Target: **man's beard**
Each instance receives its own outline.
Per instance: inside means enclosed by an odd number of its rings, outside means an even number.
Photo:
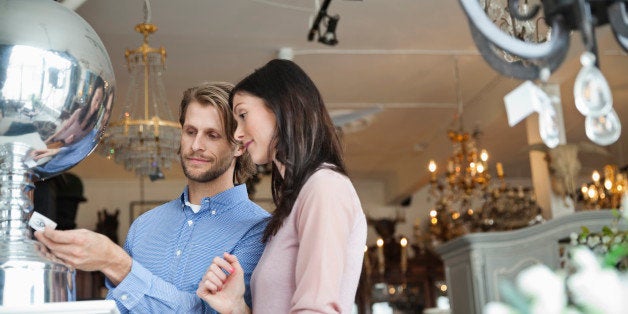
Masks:
[[[228,156],[222,159],[217,160],[212,158],[211,162],[213,163],[212,167],[208,170],[204,172],[198,174],[191,171],[186,167],[185,160],[183,156],[180,157],[183,171],[185,176],[190,180],[201,183],[206,183],[216,179],[225,173],[229,168],[231,166],[232,160],[231,156]]]

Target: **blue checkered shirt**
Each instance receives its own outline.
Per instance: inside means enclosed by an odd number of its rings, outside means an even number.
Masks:
[[[187,187],[179,198],[157,207],[143,214],[134,221],[127,236],[124,248],[133,259],[131,271],[119,285],[115,286],[107,279],[105,284],[109,290],[107,298],[115,300],[121,313],[216,313],[209,305],[196,296],[195,292],[202,277],[215,256],[222,256],[223,252],[228,252],[237,256],[244,270],[246,287],[245,300],[251,307],[251,295],[249,285],[251,275],[264,249],[261,239],[270,214],[249,200],[245,185],[239,185],[209,198],[202,199],[200,212],[195,213],[184,202],[189,199]]]

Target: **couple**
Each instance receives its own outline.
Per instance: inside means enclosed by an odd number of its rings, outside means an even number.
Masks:
[[[181,105],[180,121],[182,126],[180,157],[188,185],[181,197],[148,212],[137,219],[131,227],[123,250],[101,235],[85,230],[56,231],[48,229],[35,233],[37,238],[68,264],[80,269],[102,271],[107,278],[108,298],[116,301],[121,312],[169,312],[280,313],[297,312],[350,313],[359,279],[366,235],[366,221],[357,195],[345,172],[340,142],[317,88],[301,68],[289,61],[273,60],[244,79],[230,91],[230,85],[215,84],[187,90]],[[250,172],[248,156],[257,164],[272,163],[272,191],[276,209],[271,217],[247,199],[246,187],[242,184]]]

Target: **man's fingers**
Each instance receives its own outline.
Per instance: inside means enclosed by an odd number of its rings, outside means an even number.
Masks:
[[[43,232],[44,236],[49,239],[53,242],[61,244],[64,243],[72,243],[74,240],[74,230],[62,231],[51,229],[53,228],[46,227]]]

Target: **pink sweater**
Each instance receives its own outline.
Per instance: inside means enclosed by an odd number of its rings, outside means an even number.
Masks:
[[[366,220],[357,194],[348,177],[328,169],[321,169],[316,172],[306,181],[297,198],[294,207],[275,236],[271,238],[252,276],[251,283],[254,314],[270,313],[274,314],[293,313],[351,313],[362,265],[367,228]]]

